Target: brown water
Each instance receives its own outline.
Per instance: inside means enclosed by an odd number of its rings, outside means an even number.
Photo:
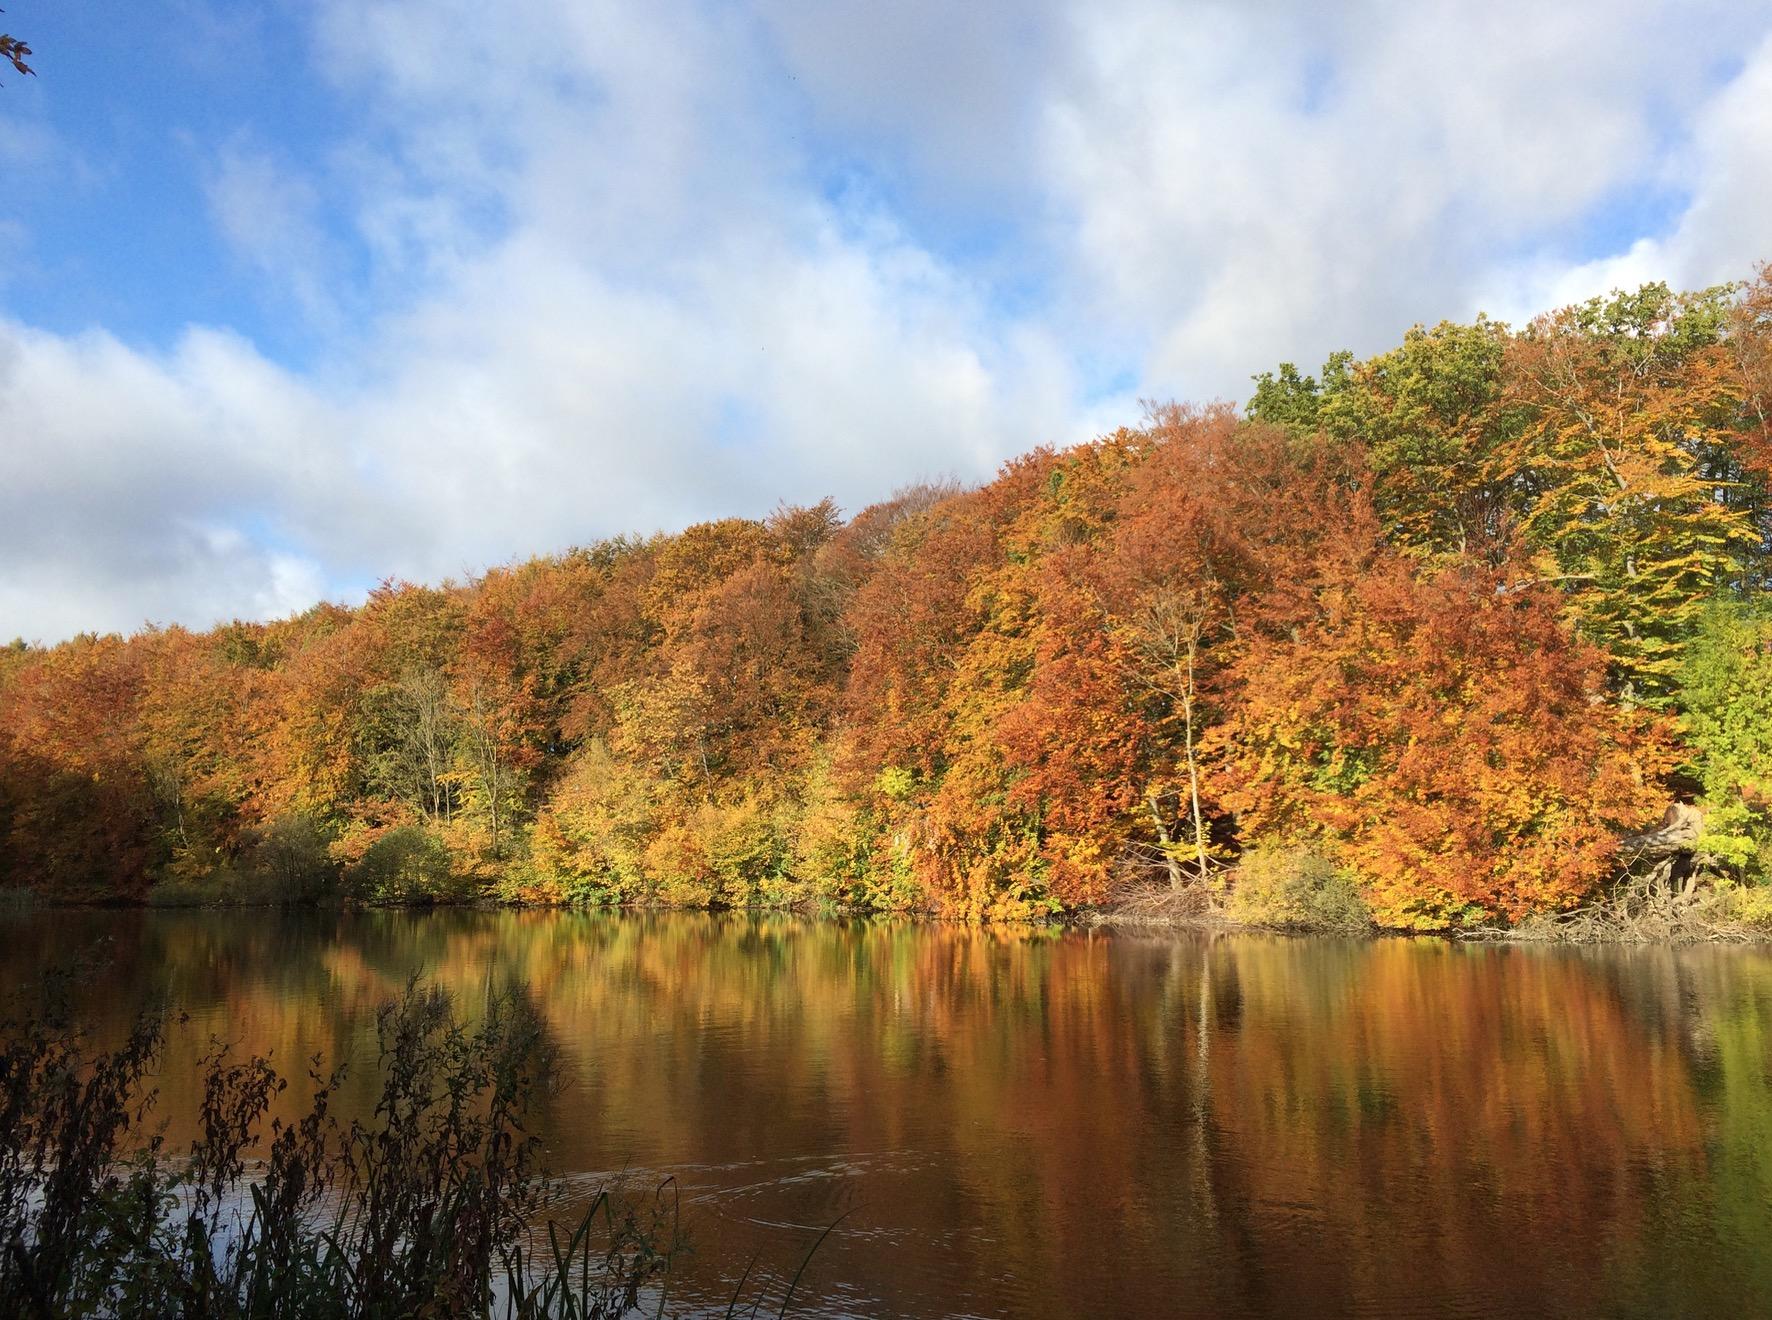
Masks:
[[[1367,943],[1261,937],[981,931],[939,925],[826,923],[783,918],[453,912],[285,915],[258,913],[43,913],[0,923],[0,983],[15,984],[59,954],[104,938],[114,954],[114,979],[93,989],[91,1012],[115,1025],[150,993],[167,989],[193,1020],[173,1044],[161,1081],[174,1137],[191,1112],[195,1053],[213,1033],[273,1055],[291,1072],[310,1054],[365,1056],[373,1009],[421,970],[477,1003],[491,987],[520,982],[541,1006],[573,1077],[544,1118],[549,1164],[590,1184],[615,1173],[678,1178],[696,1248],[672,1293],[717,1314],[746,1265],[791,1272],[818,1230],[846,1215],[813,1258],[794,1309],[799,1315],[1156,1316],[1431,1315],[1772,1316],[1772,952],[1745,949],[1548,951],[1397,940]]]

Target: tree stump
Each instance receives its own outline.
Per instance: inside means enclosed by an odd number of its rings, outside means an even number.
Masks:
[[[1703,829],[1704,815],[1696,806],[1676,802],[1668,806],[1659,825],[1655,830],[1625,839],[1621,846],[1622,852],[1636,860],[1659,860],[1683,853],[1691,853]]]
[[[1629,867],[1644,862],[1652,863],[1650,879],[1651,885],[1666,881],[1670,890],[1676,885],[1681,886],[1680,897],[1689,897],[1696,886],[1698,875],[1695,854],[1696,843],[1703,831],[1704,814],[1692,804],[1675,802],[1668,806],[1658,827],[1652,831],[1625,839],[1621,845],[1621,853]]]

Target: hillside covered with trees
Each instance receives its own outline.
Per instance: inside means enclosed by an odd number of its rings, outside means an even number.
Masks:
[[[357,609],[322,604],[293,619],[0,649],[0,885],[79,899],[138,899],[150,893],[708,904],[798,903],[1013,919],[1108,903],[1147,887],[1228,897],[1256,857],[1336,877],[1385,928],[1452,929],[1578,906],[1624,866],[1619,840],[1650,827],[1671,799],[1695,797],[1707,815],[1703,849],[1722,884],[1772,884],[1772,613],[1761,602],[1772,560],[1772,273],[1752,283],[1681,295],[1659,285],[1562,310],[1517,330],[1489,320],[1414,330],[1390,353],[1262,374],[1248,408],[1155,408],[1145,423],[1073,449],[1029,452],[980,489],[918,486],[845,520],[831,503],[598,544],[437,588],[388,582]]]

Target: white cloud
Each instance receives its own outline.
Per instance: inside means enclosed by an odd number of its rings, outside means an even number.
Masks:
[[[237,614],[259,617],[301,605],[285,590],[304,574],[311,588],[321,579],[313,558],[266,547],[265,536],[302,506],[324,496],[325,478],[289,458],[306,436],[327,434],[325,406],[241,341],[212,331],[193,330],[165,357],[142,355],[100,331],[66,338],[0,322],[0,396],[6,399],[7,443],[0,447],[0,559],[8,568],[0,584],[0,633],[51,640],[81,630],[127,628],[146,622],[205,621]]]
[[[1053,189],[1075,209],[1078,282],[1100,317],[1138,316],[1152,337],[1146,387],[1157,392],[1243,394],[1250,373],[1286,356],[1312,365],[1335,347],[1375,350],[1413,321],[1470,314],[1498,256],[1553,240],[1611,193],[1661,169],[1663,128],[1691,112],[1707,66],[1735,49],[1742,31],[1764,32],[1772,21],[1767,6],[1707,6],[1705,12],[1646,4],[1350,5],[1329,22],[1315,5],[1176,6],[1131,1],[1082,9],[1074,41],[1075,63],[1048,121]]]
[[[1771,34],[1751,50],[1741,72],[1697,110],[1688,142],[1664,167],[1664,182],[1685,192],[1689,200],[1670,233],[1636,238],[1623,250],[1570,266],[1539,258],[1499,273],[1493,304],[1520,321],[1535,312],[1659,279],[1679,288],[1702,287],[1747,277],[1754,261],[1772,259],[1772,229],[1765,218],[1772,213],[1772,38]]]
[[[287,297],[296,312],[314,324],[339,332],[343,324],[343,312],[337,293],[336,263],[321,223],[322,197],[309,175],[264,150],[236,141],[222,150],[210,170],[204,186],[215,227],[236,255],[254,267],[270,287]]]
[[[1624,276],[1708,280],[1742,274],[1758,254],[1772,173],[1772,7],[1765,4],[1353,5],[1161,3],[1149,0],[963,6],[759,0],[753,5],[511,2],[495,15],[460,0],[328,0],[316,8],[316,61],[353,109],[353,132],[304,160],[254,126],[230,138],[205,175],[216,230],[331,350],[297,373],[234,334],[193,328],[165,353],[0,322],[0,384],[14,441],[0,448],[0,633],[53,637],[83,628],[280,613],[383,572],[430,580],[593,537],[835,495],[852,509],[921,474],[984,475],[1011,453],[1135,417],[1137,395],[1239,395],[1253,370],[1391,342],[1409,322],[1513,306]],[[1691,202],[1666,233],[1592,236],[1593,216],[1623,189],[1681,188]],[[354,231],[366,275],[343,297],[341,233]],[[1718,62],[1746,50],[1739,73],[1719,85]]]

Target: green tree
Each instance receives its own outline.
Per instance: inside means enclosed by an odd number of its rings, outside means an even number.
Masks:
[[[1506,325],[1481,317],[1468,326],[1445,321],[1431,329],[1411,328],[1400,347],[1346,369],[1344,382],[1325,398],[1321,413],[1322,428],[1337,439],[1363,444],[1376,481],[1375,506],[1391,539],[1403,547],[1432,554],[1472,555],[1494,562],[1507,537],[1509,500],[1521,493],[1515,474],[1496,462],[1498,447],[1521,426],[1517,411],[1503,405],[1503,364],[1509,333]]]
[[[1772,870],[1772,608],[1727,599],[1713,604],[1705,611],[1681,672],[1680,696],[1685,730],[1704,792],[1707,811],[1705,848],[1750,878],[1764,882]]]

